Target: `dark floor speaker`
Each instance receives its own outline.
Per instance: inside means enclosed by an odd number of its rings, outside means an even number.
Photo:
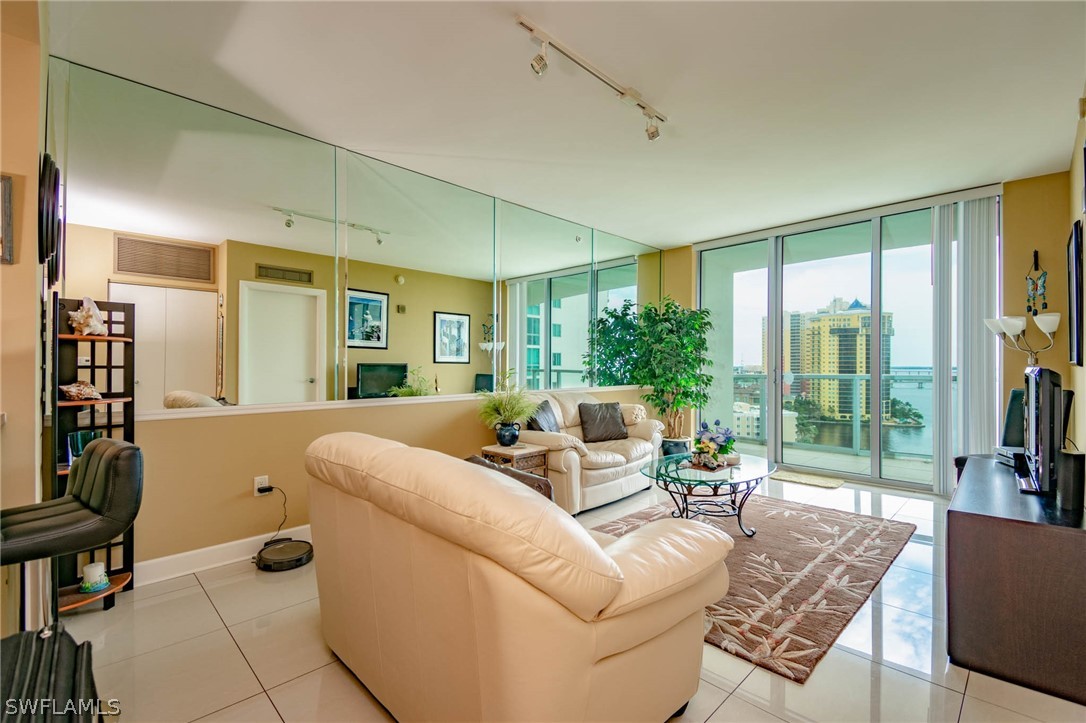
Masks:
[[[1057,501],[1061,510],[1065,512],[1082,512],[1084,505],[1084,484],[1086,484],[1086,454],[1079,452],[1073,452],[1061,451],[1059,468],[1057,480]]]

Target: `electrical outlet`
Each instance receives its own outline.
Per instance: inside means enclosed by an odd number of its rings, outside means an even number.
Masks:
[[[254,496],[263,496],[271,493],[269,492],[271,491],[263,493],[259,491],[261,487],[269,486],[270,484],[268,475],[261,475],[253,477],[254,489],[253,487]]]
[[[77,359],[77,366],[84,367],[89,367],[91,363],[91,360],[89,356],[78,356]]]

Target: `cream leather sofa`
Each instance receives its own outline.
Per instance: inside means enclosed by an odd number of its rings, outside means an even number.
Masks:
[[[324,639],[336,654],[399,721],[664,721],[695,694],[701,667],[704,607],[725,595],[729,579],[724,560],[733,544],[729,535],[702,523],[670,518],[653,522],[620,538],[588,532],[550,500],[503,474],[438,453],[367,435],[345,432],[322,436],[308,447],[309,501]]]
[[[641,467],[659,453],[664,425],[657,420],[647,419],[645,407],[638,404],[621,405],[628,435],[628,439],[584,443],[579,412],[579,403],[600,403],[598,399],[585,392],[534,392],[532,396],[539,401],[548,400],[558,422],[560,432],[520,431],[520,441],[548,447],[548,476],[554,488],[555,500],[566,511],[573,514],[609,503],[651,486],[652,480],[639,472]]]

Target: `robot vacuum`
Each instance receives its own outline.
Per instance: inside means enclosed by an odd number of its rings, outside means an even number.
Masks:
[[[258,569],[271,572],[291,570],[305,565],[313,559],[314,553],[311,543],[303,540],[294,540],[290,538],[279,538],[267,542],[263,548],[255,557],[255,562]]]

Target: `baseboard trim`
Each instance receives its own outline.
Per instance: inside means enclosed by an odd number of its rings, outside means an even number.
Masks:
[[[238,561],[251,559],[272,535],[263,534],[252,537],[136,563],[134,573],[135,585],[138,587],[205,570]],[[309,524],[280,531],[278,536],[312,541]]]

